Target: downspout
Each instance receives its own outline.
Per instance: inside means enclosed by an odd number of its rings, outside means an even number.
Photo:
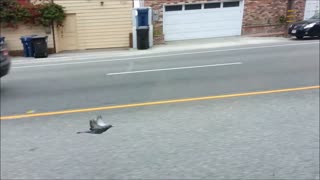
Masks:
[[[52,21],[52,31],[53,41],[54,49],[54,53],[57,53],[56,49],[56,45],[55,32],[54,24]],[[51,3],[54,3],[54,0],[51,0]]]
[[[293,1],[295,0],[288,0],[288,3],[287,10],[292,10],[293,6]]]
[[[288,34],[288,30],[290,22],[288,22],[288,18],[288,16],[293,14],[295,14],[291,12],[290,14],[289,10],[292,10],[293,6],[293,1],[295,0],[288,0],[287,6],[286,19],[287,19],[286,21],[285,30],[284,28],[285,35],[286,37],[290,36]],[[289,18],[289,19],[293,19],[291,18]]]

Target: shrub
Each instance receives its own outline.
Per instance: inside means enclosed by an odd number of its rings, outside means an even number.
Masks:
[[[22,23],[34,25],[41,25],[45,27],[50,26],[54,21],[58,26],[62,26],[63,21],[65,18],[65,13],[63,7],[59,5],[54,3],[45,2],[34,4],[30,4],[32,3],[21,5],[15,0],[0,0],[0,23],[5,25],[3,27],[17,27],[17,24],[22,22]]]

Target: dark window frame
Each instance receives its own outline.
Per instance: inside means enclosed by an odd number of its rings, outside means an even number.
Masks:
[[[232,1],[228,2],[223,2],[223,8],[238,7],[240,7],[240,1]],[[226,5],[228,6],[225,6]]]
[[[204,9],[214,9],[221,8],[221,2],[214,2],[210,3],[204,3]],[[209,6],[214,4],[215,5],[219,5],[217,6]]]
[[[169,6],[165,6],[165,12],[169,12],[182,11],[183,9],[183,5],[167,5]],[[180,8],[176,8],[175,10],[175,7],[182,7]],[[173,9],[170,9],[171,8]]]
[[[184,10],[188,11],[189,10],[199,10],[199,8],[201,11],[202,7],[202,4],[201,3],[197,4],[185,4],[184,7],[185,5]],[[200,5],[200,9],[199,6],[199,4]],[[195,7],[197,8],[194,8]]]

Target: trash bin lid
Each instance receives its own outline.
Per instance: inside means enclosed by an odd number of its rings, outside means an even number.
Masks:
[[[37,36],[33,36],[32,39],[47,39],[48,36],[44,36],[36,35]]]
[[[36,36],[38,35],[25,35],[27,36],[22,36],[21,35],[20,40],[25,41],[31,41],[32,37]]]
[[[138,13],[148,13],[149,9],[147,8],[141,8],[137,9]]]
[[[149,26],[140,26],[137,28],[138,30],[143,29],[149,29]]]

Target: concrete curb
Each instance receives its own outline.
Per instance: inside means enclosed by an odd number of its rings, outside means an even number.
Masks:
[[[145,55],[149,55],[163,53],[181,52],[197,50],[210,49],[229,47],[235,46],[252,45],[265,44],[287,42],[291,41],[287,38],[279,37],[251,37],[243,36],[241,37],[215,38],[211,39],[193,40],[183,41],[169,42],[165,44],[161,45],[157,45],[150,49],[146,50],[127,49],[119,51],[107,51],[97,52],[96,49],[93,53],[88,50],[88,52],[82,52],[64,53],[56,54],[52,55],[47,58],[40,58],[40,59],[21,57],[12,57],[13,62],[17,63],[38,62],[53,62],[64,61],[87,60],[94,59],[111,58],[115,58],[133,56]]]

